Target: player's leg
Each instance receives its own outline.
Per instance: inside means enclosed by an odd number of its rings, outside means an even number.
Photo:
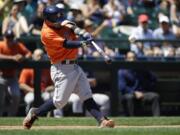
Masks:
[[[18,111],[20,100],[20,91],[18,81],[16,78],[10,78],[12,79],[8,79],[8,92],[10,96],[11,100],[10,104],[8,108],[8,116],[16,116],[16,115]]]
[[[68,102],[72,104],[72,112],[73,112],[75,116],[82,116],[83,114],[83,108],[82,103],[78,95],[74,93],[72,93],[68,101]]]
[[[130,93],[123,95],[122,103],[124,108],[124,110],[127,116],[134,116],[134,97],[135,99],[134,94],[131,93],[129,94]]]
[[[155,116],[160,116],[160,110],[159,99],[159,95],[157,93],[153,92],[147,92],[143,94],[145,95],[144,96],[143,101],[146,102],[150,102],[151,104],[152,115]]]
[[[41,116],[48,112],[53,110],[57,108],[61,109],[62,108],[66,105],[71,94],[74,89],[74,88],[79,77],[74,67],[74,65],[62,65],[58,66],[58,64],[55,68],[55,66],[52,66],[51,71],[51,76],[53,80],[55,87],[55,89],[53,99],[50,99],[43,104],[38,108],[32,108],[29,112],[27,116],[24,120],[23,124],[25,129],[30,129],[33,123],[37,118],[37,116]]]
[[[93,96],[93,98],[96,103],[100,108],[100,109],[104,116],[108,116],[109,115],[110,107],[110,101],[109,97],[105,94],[98,93],[94,93]]]
[[[26,112],[27,114],[30,109],[34,100],[34,93],[33,92],[29,92],[24,96],[24,100],[26,104]]]
[[[0,76],[0,118],[3,114],[5,101],[5,95],[7,90],[6,81],[2,78]]]
[[[78,82],[76,86],[76,91],[75,91],[79,96],[82,102],[84,101],[84,105],[85,107],[96,120],[97,120],[101,127],[114,127],[114,122],[112,120],[108,120],[105,116],[104,117],[100,110],[98,106],[95,102],[92,97],[92,91],[91,91],[89,83],[85,74],[80,67],[78,69],[81,75],[80,76]]]

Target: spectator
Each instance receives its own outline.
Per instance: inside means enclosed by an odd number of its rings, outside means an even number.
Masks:
[[[28,26],[26,19],[22,14],[21,16],[20,10],[22,10],[20,6],[21,6],[21,2],[17,2],[16,4],[16,1],[12,7],[10,14],[3,20],[2,30],[2,34],[4,34],[7,29],[12,29],[14,31],[16,39],[17,38],[18,38],[23,34],[28,34],[30,30],[30,28]]]
[[[160,15],[164,15],[169,16],[169,14],[170,4],[168,0],[161,0],[161,3],[160,1],[158,8],[157,6],[158,12],[158,17]]]
[[[34,100],[34,70],[32,69],[23,69],[20,75],[19,82],[20,89],[22,90],[25,95],[24,100],[27,106],[26,107],[26,112],[28,112],[31,107]],[[50,77],[50,73],[48,69],[42,69],[41,76],[41,89],[42,95],[41,95],[44,101],[49,100],[47,99],[52,98],[53,93],[54,89],[54,87]],[[40,49],[36,49],[33,54],[33,60],[35,61],[39,61],[43,59],[44,52]]]
[[[23,44],[19,42],[14,40],[14,35],[13,31],[9,30],[7,30],[4,34],[4,40],[0,42],[0,59],[16,61],[16,62],[20,62],[23,61],[24,58],[29,58],[31,57],[31,53]],[[18,110],[20,97],[20,92],[16,74],[17,69],[3,69],[1,70],[2,74],[0,77],[2,81],[1,83],[6,90],[5,90],[9,97],[10,97],[8,106],[7,104],[7,115],[10,116],[15,116]],[[6,96],[7,98],[7,95]]]
[[[125,14],[125,8],[123,4],[122,6],[122,3],[117,0],[109,0],[107,4],[104,5],[103,9],[105,16],[106,17],[111,20],[111,22],[114,24],[111,26],[115,26],[121,23],[122,22],[123,22]]]
[[[4,34],[7,29],[9,29],[13,30],[17,38],[18,24],[18,6],[17,5],[13,5],[12,9],[11,10],[9,15],[3,20],[2,29],[2,34]]]
[[[13,0],[13,4],[16,5],[18,5],[19,11],[20,12],[22,12],[24,9],[27,3],[26,4],[26,0]]]
[[[176,57],[179,58],[180,58],[180,47],[179,47],[174,51],[176,51],[175,54],[176,52]]]
[[[32,34],[34,35],[38,35],[39,36],[41,32],[41,30],[43,23],[44,19],[43,18],[43,10],[45,6],[43,3],[39,3],[38,5],[36,14],[33,14],[33,17],[31,18],[30,27],[32,27]]]
[[[28,26],[28,22],[26,18],[27,18],[27,17],[23,15],[23,12],[25,8],[26,4],[26,0],[14,0],[13,4],[18,6],[18,17],[17,15],[18,19],[17,32],[17,34],[16,32],[18,38],[23,35],[28,35],[31,29],[32,28]]]
[[[144,55],[143,52],[143,48],[151,48],[151,44],[149,42],[143,43],[145,44],[139,43],[139,42],[135,44],[134,42],[139,39],[152,39],[153,37],[152,30],[148,28],[149,17],[145,14],[142,14],[138,16],[138,26],[132,33],[132,35],[130,35],[129,39],[132,44],[131,45],[131,51],[134,51],[136,54],[137,55],[139,56]]]
[[[163,56],[164,57],[174,57],[175,55],[175,47],[171,45],[167,42],[164,42],[161,47],[160,49],[162,50]]]
[[[102,22],[103,18],[102,8],[101,8],[100,4],[100,0],[87,0],[86,4],[82,5],[82,7],[80,8],[84,17],[87,18],[91,18],[94,22],[94,23],[98,24]]]
[[[70,10],[67,14],[67,19],[71,21],[74,21],[77,25],[78,27],[83,28],[84,24],[84,19],[85,19],[83,15],[81,10],[80,9],[77,5],[71,5]]]
[[[160,47],[156,46],[155,45],[152,49],[153,53],[153,56],[156,57],[162,57],[163,56],[163,52]]]
[[[10,1],[11,0],[1,0],[0,3],[0,15],[1,13]]]
[[[159,21],[160,27],[154,30],[153,35],[155,39],[169,40],[173,40],[177,38],[176,37],[171,30],[170,25],[169,18],[166,16],[162,15],[159,17]],[[159,45],[159,46],[163,53],[163,56],[167,57],[168,56],[172,56],[172,52],[171,50],[176,46],[174,46],[168,42],[164,42]],[[156,47],[158,45],[157,43]]]
[[[58,0],[38,0],[38,4],[41,3],[46,4],[46,6],[48,6],[52,5],[57,4]]]
[[[151,57],[155,54],[153,54],[153,49],[149,48],[145,48],[143,51],[145,57]]]
[[[137,5],[137,1],[133,0],[120,0],[123,4],[124,5],[125,5],[127,15],[134,16],[135,16],[135,11],[133,10],[138,8]]]
[[[8,13],[10,9],[9,8],[10,0],[0,0],[0,21],[1,23],[4,17],[5,15],[6,17],[5,13],[6,14],[7,11]]]
[[[169,19],[167,16],[161,15],[159,18],[159,26],[160,24],[159,28],[155,29],[153,33],[153,37],[156,39],[172,40],[176,38],[172,31],[171,30]]]
[[[32,15],[34,14],[36,10],[36,6],[34,2],[32,1],[34,0],[26,0],[26,5],[25,6],[22,14],[25,16],[28,23],[29,25],[29,22],[32,20],[30,20]]]
[[[81,7],[83,4],[85,0],[75,0],[77,1],[71,0],[64,0],[64,2],[68,5],[70,6],[68,7],[76,6],[77,7]]]
[[[170,9],[170,16],[172,24],[173,33],[178,37],[180,37],[180,1],[178,0],[169,0],[170,4],[171,4]]]
[[[159,95],[155,92],[154,91],[154,87],[156,82],[156,78],[151,72],[146,70],[128,69],[120,69],[118,72],[118,85],[120,92],[121,90],[122,97],[122,101],[124,108],[126,112],[126,115],[130,116],[134,116],[135,115],[134,111],[136,106],[133,105],[138,101],[138,102],[143,104],[151,102],[151,108],[153,116],[158,116],[160,115],[159,100]],[[136,56],[134,52],[128,52],[126,56],[126,60],[129,61],[134,61],[136,60]]]

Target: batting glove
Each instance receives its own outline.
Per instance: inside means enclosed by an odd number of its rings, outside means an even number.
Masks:
[[[91,45],[91,41],[93,40],[88,40],[84,41],[81,41],[81,45],[83,46],[87,46]]]
[[[87,32],[82,35],[83,40],[85,40],[91,42],[93,39],[92,35],[89,33]]]

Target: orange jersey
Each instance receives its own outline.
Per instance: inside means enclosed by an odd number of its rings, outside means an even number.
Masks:
[[[32,69],[23,69],[21,72],[19,79],[19,83],[22,84],[26,84],[32,88],[35,86],[33,86],[34,84],[34,70]]]
[[[24,56],[28,54],[32,54],[31,53],[23,44],[18,42],[18,43],[13,45],[10,47],[8,47],[7,43],[5,41],[1,41],[0,44],[0,54],[9,55],[9,56],[13,56],[17,54],[20,54]],[[17,70],[13,69],[14,70],[10,69],[12,70],[7,69],[3,69],[2,72],[3,72],[3,76],[8,77],[13,77],[15,75],[15,71]]]
[[[72,30],[66,27],[63,27],[59,29],[54,29],[50,27],[44,22],[41,32],[41,40],[44,45],[45,49],[46,50],[48,55],[50,59],[52,64],[55,64],[61,61],[68,59],[76,59],[78,54],[78,49],[67,49],[63,47],[64,42],[66,39],[69,40],[76,40],[76,36]]]
[[[22,84],[26,84],[31,87],[34,88],[34,70],[32,69],[23,69],[20,75],[19,79],[19,83]],[[47,69],[43,69],[41,73],[41,91],[44,91],[46,87],[47,87],[53,84],[50,77],[50,71]]]

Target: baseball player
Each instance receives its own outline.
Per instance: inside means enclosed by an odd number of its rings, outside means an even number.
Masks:
[[[31,108],[29,112],[23,122],[23,127],[26,129],[30,129],[32,125],[37,118],[37,117],[42,115],[47,112],[53,110],[57,108],[61,109],[66,105],[71,94],[72,93],[77,93],[80,99],[84,104],[86,108],[97,121],[100,127],[109,127],[111,128],[115,126],[114,121],[109,119],[102,115],[99,108],[92,98],[92,93],[86,76],[82,69],[77,65],[78,48],[84,46],[88,45],[92,39],[89,33],[83,32],[77,28],[75,24],[64,19],[64,9],[61,9],[55,6],[48,6],[43,10],[44,19],[44,23],[41,32],[41,40],[44,45],[45,49],[46,50],[52,64],[51,67],[51,77],[53,81],[55,86],[55,90],[53,98],[49,100],[43,104],[38,108]],[[86,41],[81,41],[77,40],[77,34],[82,34],[82,38]]]
[[[0,99],[2,100],[5,98],[1,96],[7,95],[5,96],[9,97],[8,102],[9,102],[8,105],[4,106],[7,112],[7,115],[10,116],[16,116],[16,114],[17,114],[20,101],[20,92],[17,77],[17,69],[13,68],[11,69],[0,69],[0,74],[1,72],[0,79],[0,83],[1,87],[0,91],[1,91]],[[0,59],[16,61],[17,62],[21,62],[25,59],[27,58],[27,59],[31,57],[31,53],[30,50],[27,49],[24,44],[23,44],[17,40],[15,40],[15,36],[14,32],[10,29],[9,29],[7,30],[6,30],[3,36],[3,41],[0,42]],[[2,101],[1,103],[1,107],[3,105],[4,101]],[[0,108],[1,112],[3,108]],[[7,93],[4,93],[5,92]]]

